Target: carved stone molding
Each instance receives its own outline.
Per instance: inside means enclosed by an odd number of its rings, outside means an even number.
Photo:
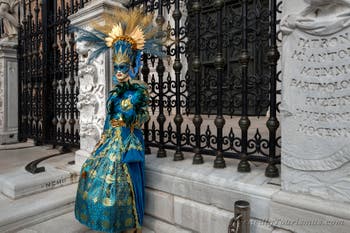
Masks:
[[[75,159],[77,166],[81,166],[85,159],[89,156],[100,137],[103,128],[106,110],[105,106],[111,78],[111,63],[109,51],[106,53],[93,60],[90,64],[87,64],[87,59],[94,48],[86,42],[78,42],[76,46],[79,57],[79,71],[78,73],[80,86],[77,107],[80,112],[80,117],[79,121],[80,127],[80,150],[76,152],[76,156]],[[89,1],[84,7],[74,14],[69,17],[71,21],[71,25],[78,26],[83,28],[89,30],[88,26],[92,20],[97,21],[102,20],[101,16],[107,12],[111,12],[116,7],[120,7],[121,4],[111,0],[100,0],[98,1]]]
[[[343,201],[350,202],[350,163],[340,168],[332,171],[326,172],[321,171],[317,172],[299,171],[289,168],[284,166],[282,170],[283,178],[281,182],[282,188],[284,190],[288,190],[292,192],[298,192],[306,194],[310,194],[314,196],[318,196],[330,200]]]
[[[79,70],[78,74],[80,86],[77,107],[80,112],[80,132],[81,148],[88,152],[92,151],[93,147],[98,140],[102,131],[103,123],[105,116],[105,81],[106,83],[105,77],[97,75],[102,73],[104,73],[104,58],[98,58],[90,64],[87,64],[87,59],[91,51],[89,45],[85,42],[77,42],[77,51],[79,55]]]

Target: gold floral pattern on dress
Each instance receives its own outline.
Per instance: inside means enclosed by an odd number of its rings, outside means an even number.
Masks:
[[[131,99],[130,97],[126,99],[123,99],[121,102],[121,107],[123,111],[127,111],[132,109],[133,108],[133,104],[131,103]]]

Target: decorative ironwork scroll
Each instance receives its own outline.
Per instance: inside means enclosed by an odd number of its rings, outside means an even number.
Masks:
[[[79,89],[79,83],[77,79],[78,63],[78,57],[74,47],[74,36],[67,31],[70,23],[68,16],[75,13],[79,9],[83,7],[87,0],[74,1],[70,0],[59,0],[47,1],[31,0],[20,0],[19,45],[18,51],[19,71],[19,136],[20,140],[24,140],[28,138],[33,138],[37,144],[50,143],[55,145],[72,146],[79,146],[79,127],[78,123],[79,113],[76,106]]]

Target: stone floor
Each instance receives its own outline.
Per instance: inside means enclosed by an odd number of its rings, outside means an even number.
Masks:
[[[6,196],[0,192],[0,232],[5,233],[73,233],[89,233],[96,232],[89,229],[80,223],[75,219],[73,211],[74,207],[74,200],[77,184],[73,184],[51,189],[44,192],[39,192],[14,200]],[[32,142],[27,142],[8,145],[0,145],[0,178],[15,169],[22,168],[27,164],[33,160],[57,153],[59,151],[49,146],[34,146]],[[44,161],[39,165],[49,165],[58,168],[69,168],[68,162],[74,160],[74,153],[68,153]],[[143,233],[151,233],[154,231],[144,228]]]

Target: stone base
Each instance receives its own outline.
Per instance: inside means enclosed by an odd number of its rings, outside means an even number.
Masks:
[[[314,233],[327,232],[348,233],[350,228],[350,205],[345,202],[329,201],[313,196],[283,192],[279,184],[279,179],[272,179],[264,176],[265,164],[251,163],[252,173],[238,173],[236,169],[238,160],[226,159],[227,169],[213,169],[213,157],[205,157],[205,164],[192,166],[192,157],[187,157],[185,152],[185,160],[174,162],[170,156],[166,158],[156,158],[156,155],[146,155],[146,204],[145,213],[153,218],[145,217],[145,223],[148,228],[158,233],[172,232],[219,233],[226,232],[230,220],[234,215],[234,202],[238,200],[245,200],[249,202],[251,207],[251,219],[250,223],[251,233]]]
[[[263,222],[262,220],[268,219],[272,195],[279,191],[280,187],[269,183],[279,183],[278,179],[272,179],[264,176],[264,172],[265,164],[258,165],[252,164],[252,173],[238,173],[236,170],[239,161],[231,159],[226,160],[227,168],[223,169],[217,169],[213,168],[213,157],[205,157],[205,163],[201,165],[192,166],[192,158],[189,157],[182,161],[174,162],[171,157],[163,158],[156,158],[156,155],[146,155],[146,206],[145,210],[146,214],[153,217],[155,223],[146,226],[157,233],[174,232],[218,233],[227,232],[230,219],[234,217],[234,202],[238,200],[246,200],[250,202],[251,208],[251,233],[271,233],[273,229],[270,225]],[[157,231],[155,227],[161,227],[161,229],[174,229],[173,231],[167,230],[161,230]]]
[[[45,165],[46,171],[41,173],[36,174],[32,174],[26,171],[24,167],[17,168],[14,170],[1,175],[0,178],[0,184],[1,192],[7,196],[13,199],[17,199],[23,196],[56,188],[62,186],[71,184],[77,181],[77,174],[62,170],[49,165]]]
[[[326,201],[319,198],[306,195],[289,193],[281,191],[277,193],[273,196],[273,201],[270,208],[270,214],[271,224],[276,227],[280,227],[298,233],[316,233],[327,232],[348,233],[350,228],[350,205],[345,203],[330,201]]]
[[[18,131],[14,131],[12,132],[1,132],[0,135],[0,143],[1,145],[6,144],[17,143],[18,141]]]
[[[326,171],[304,171],[292,168],[282,164],[281,174],[283,182],[282,183],[282,190],[287,192],[300,193],[310,195],[332,201],[333,200],[344,202],[347,202],[350,206],[350,178],[349,180],[350,172],[350,163],[347,163],[337,169]]]

